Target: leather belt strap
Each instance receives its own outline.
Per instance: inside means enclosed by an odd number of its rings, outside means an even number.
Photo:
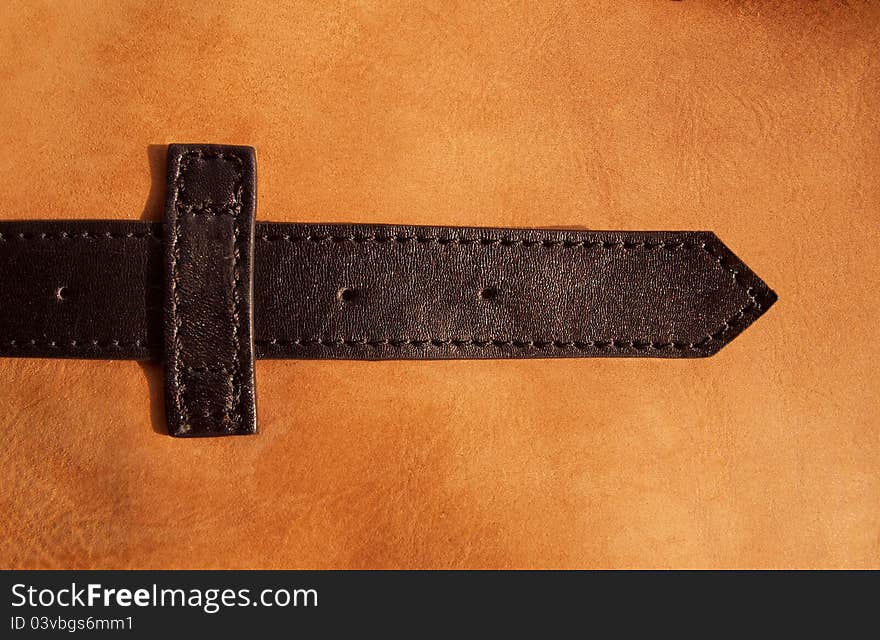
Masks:
[[[560,230],[254,223],[255,182],[253,149],[202,145],[173,145],[169,157],[169,183],[165,224],[133,221],[40,221],[0,222],[0,356],[164,359],[168,421],[175,436],[254,432],[253,358],[309,358],[387,359],[620,356],[683,358],[713,355],[773,305],[776,295],[710,232],[599,232]]]

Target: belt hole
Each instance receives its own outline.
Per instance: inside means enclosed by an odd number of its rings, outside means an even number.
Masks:
[[[484,287],[479,293],[479,297],[484,300],[493,300],[498,296],[498,291],[496,287]]]
[[[68,299],[70,295],[69,289],[65,285],[57,288],[55,294],[58,301],[63,301]]]
[[[348,288],[343,288],[338,291],[337,296],[340,301],[345,302],[351,302],[355,300],[359,297],[359,293],[356,289]]]

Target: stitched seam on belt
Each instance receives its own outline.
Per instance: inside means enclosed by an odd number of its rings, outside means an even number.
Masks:
[[[81,339],[76,339],[67,341],[61,340],[42,339],[38,340],[34,339],[15,339],[0,342],[1,346],[16,348],[39,347],[48,347],[52,348],[63,347],[86,348],[108,349],[112,348],[117,349],[126,348],[132,346],[140,347],[148,350],[158,348],[158,345],[151,345],[144,341],[140,340],[129,341],[111,340]]]
[[[136,239],[149,238],[161,241],[162,237],[150,230],[141,232],[118,233],[108,232],[103,232],[95,233],[86,231],[74,233],[65,232],[51,233],[43,233],[21,232],[13,234],[4,234],[0,231],[0,241],[4,242],[14,240],[24,241],[33,240],[52,240],[56,239],[65,240],[87,239],[92,240],[121,239]]]
[[[214,215],[231,215],[233,223],[233,263],[232,268],[233,290],[233,299],[229,309],[233,322],[232,328],[235,357],[241,358],[241,346],[238,332],[240,296],[240,280],[239,267],[240,257],[238,213],[235,208],[241,206],[242,175],[241,166],[241,158],[234,154],[221,152],[205,152],[201,150],[191,150],[181,156],[177,165],[174,183],[174,206],[178,209],[175,217],[174,244],[172,248],[172,271],[176,274],[172,279],[172,300],[174,356],[175,405],[185,425],[189,416],[187,405],[180,400],[187,391],[181,377],[180,354],[181,346],[178,335],[180,328],[180,319],[176,309],[179,303],[176,277],[179,254],[178,239],[180,232],[180,213],[200,213]],[[195,157],[200,158],[215,158],[231,163],[236,181],[233,187],[233,201],[229,206],[218,209],[180,205],[179,193],[184,189],[183,178],[186,169],[185,164]],[[222,367],[216,371],[227,375],[233,391],[233,398],[232,408],[203,415],[203,417],[230,418],[230,414],[237,412],[240,406],[241,387],[237,371]],[[196,367],[185,367],[189,373],[205,373],[214,368]]]
[[[290,346],[307,347],[311,346],[338,347],[342,346],[349,347],[363,346],[376,347],[386,346],[443,347],[449,346],[460,348],[471,346],[482,347],[501,347],[512,346],[520,348],[536,348],[540,349],[555,348],[561,349],[572,348],[580,350],[601,349],[628,349],[633,348],[638,350],[653,349],[659,350],[672,348],[679,349],[695,348],[697,344],[678,341],[661,342],[657,341],[623,340],[548,340],[532,339],[526,340],[489,338],[485,339],[473,338],[416,338],[394,339],[387,338],[379,339],[337,338],[335,339],[303,339],[259,341],[260,346]]]
[[[261,234],[258,239],[265,242],[287,242],[292,243],[309,242],[318,244],[328,242],[339,244],[347,242],[358,243],[372,243],[384,244],[393,242],[399,244],[414,242],[418,244],[458,245],[467,246],[479,245],[484,246],[513,246],[553,248],[557,247],[570,248],[592,248],[632,250],[645,249],[665,249],[673,251],[681,249],[689,250],[698,248],[703,244],[684,241],[645,241],[639,242],[619,241],[570,240],[549,238],[535,239],[508,237],[495,238],[484,236],[475,237],[453,236],[426,236],[399,234],[380,235],[376,234],[346,236],[333,234],[282,235]]]

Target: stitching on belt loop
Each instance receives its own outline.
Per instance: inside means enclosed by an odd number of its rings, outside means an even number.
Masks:
[[[220,209],[201,209],[200,213],[212,215],[231,215],[233,222],[233,253],[232,276],[233,294],[229,312],[233,322],[232,335],[235,357],[241,358],[241,347],[238,328],[240,315],[238,309],[241,300],[239,267],[240,259],[240,230],[238,222],[240,212],[242,193],[242,160],[237,154],[220,152],[208,152],[198,149],[189,151],[180,156],[176,169],[174,184],[174,205],[176,210],[172,252],[172,269],[174,276],[171,280],[173,325],[175,398],[175,407],[185,424],[189,417],[187,403],[182,400],[186,393],[186,385],[181,376],[180,353],[182,346],[179,339],[180,319],[178,312],[179,299],[177,275],[178,271],[180,223],[181,215],[192,212],[192,207],[180,204],[180,194],[184,189],[184,177],[190,161],[194,158],[216,158],[232,164],[235,178],[232,203]],[[237,370],[234,366],[230,368],[216,368],[217,372],[227,375],[234,397],[232,408],[219,414],[223,416],[239,413],[241,398],[241,386]],[[187,367],[187,373],[197,375],[211,372],[213,369]]]

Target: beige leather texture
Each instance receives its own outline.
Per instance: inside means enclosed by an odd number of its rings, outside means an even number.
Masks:
[[[253,145],[258,156],[258,220],[713,231],[780,295],[777,305],[714,358],[696,360],[604,359],[416,362],[260,361],[256,371],[259,436],[181,441],[165,435],[160,365],[120,361],[0,359],[0,566],[7,568],[403,568],[880,567],[880,411],[877,270],[880,248],[880,2],[722,2],[412,3],[140,2],[105,1],[0,3],[0,219],[162,218],[166,143],[205,142]]]

